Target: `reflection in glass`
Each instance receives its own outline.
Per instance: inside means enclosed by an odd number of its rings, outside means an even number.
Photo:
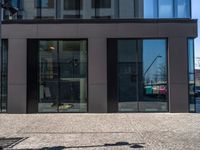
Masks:
[[[173,18],[173,11],[174,13],[173,8],[173,0],[160,0],[158,1],[159,13],[159,18]]]
[[[131,112],[135,111],[148,112],[168,112],[168,101],[167,97],[168,93],[167,86],[167,69],[166,40],[161,40],[157,39],[155,40],[118,40],[118,65],[117,63],[118,69],[118,85],[117,83],[118,91],[118,110],[121,112]]]
[[[118,43],[118,91],[119,107],[119,111],[137,111],[137,91],[138,93],[137,84],[137,77],[138,79],[137,70],[138,61],[137,58],[137,49],[136,40],[119,40]]]
[[[114,10],[114,6],[111,2],[111,0],[92,0],[92,9],[94,9],[94,16],[91,17],[94,18],[98,18],[109,19],[113,18],[115,12]]]
[[[11,0],[13,6],[17,7],[19,11],[16,16],[12,16],[7,12],[4,13],[4,20],[21,19],[36,19],[40,18],[44,19],[46,18],[69,19],[123,19],[146,18],[191,18],[190,10],[191,4],[191,0]]]
[[[158,10],[157,5],[158,7],[157,2],[157,0],[144,0],[144,18],[157,18],[158,16]]]
[[[136,12],[135,8],[138,7],[139,9],[139,6],[136,6],[136,4],[134,0],[119,0],[119,3],[115,2],[115,6],[114,7],[115,9],[119,9],[119,10],[116,11],[116,18],[118,18],[117,14],[117,11],[120,11],[119,12],[119,18],[124,19],[132,19],[136,17]],[[139,14],[138,12],[137,14]]]
[[[39,74],[40,78],[40,89],[39,112],[87,112],[87,52],[86,41],[80,41],[40,41],[40,50],[39,54],[40,58],[39,57],[40,70]]]
[[[190,112],[195,112],[196,109],[195,108],[196,99],[195,96],[195,76],[194,61],[194,41],[193,39],[189,39],[188,42],[188,63],[189,63],[188,65],[189,69],[188,67],[189,73],[189,100],[190,108],[189,106]]]
[[[63,5],[64,7],[63,11],[61,11],[62,14],[60,15],[64,17],[62,18],[82,18],[82,15],[81,15],[83,7],[83,0],[72,0],[74,1],[68,0],[63,0]]]
[[[175,2],[176,8],[176,18],[190,18],[190,0],[175,0],[176,4]]]
[[[167,72],[166,51],[166,41],[164,40],[143,40],[143,79],[144,77],[143,86],[143,95],[140,95],[140,111],[168,111],[167,94]]]
[[[0,113],[2,112],[6,112],[7,110],[7,86],[8,70],[8,41],[6,40],[2,40],[2,49],[0,55],[0,63],[1,61],[0,66]]]
[[[57,12],[55,5],[56,7],[56,1],[54,0],[38,0],[38,4],[36,4],[40,6],[37,8],[37,9],[39,17],[43,18],[44,19],[52,18],[56,18],[56,10]],[[42,10],[39,10],[40,9]]]

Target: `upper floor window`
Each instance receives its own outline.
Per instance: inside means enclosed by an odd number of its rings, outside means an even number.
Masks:
[[[159,14],[159,18],[173,18],[173,0],[159,0],[158,2]]]
[[[144,0],[144,18],[157,18],[157,13],[158,9],[157,4],[157,0]]]
[[[64,0],[64,10],[77,10],[82,9],[83,1],[84,0]]]
[[[11,5],[14,7],[19,9],[20,11],[22,8],[22,0],[11,0]]]
[[[37,1],[37,5],[36,6],[40,8],[54,8],[54,0],[37,0],[36,3]]]
[[[111,8],[111,0],[92,0],[92,8]]]
[[[190,0],[175,0],[175,7],[176,5],[175,10],[176,18],[190,18]]]
[[[144,18],[191,18],[191,0],[144,0]]]

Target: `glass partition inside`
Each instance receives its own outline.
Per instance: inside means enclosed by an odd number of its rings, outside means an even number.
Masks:
[[[153,19],[160,18],[191,18],[191,0],[11,0],[11,4],[19,9],[17,15],[11,16],[8,12],[4,10],[4,20],[23,19],[56,19],[54,18],[61,19],[122,19],[149,18]]]
[[[6,112],[7,110],[7,86],[8,70],[8,41],[6,40],[2,40],[2,47],[0,55],[0,63],[1,61],[0,66],[0,113],[2,112]]]
[[[87,42],[84,40],[78,40],[64,41],[66,40],[54,41],[51,40],[47,41],[42,41],[42,39],[39,43],[39,98],[38,111],[41,112],[87,112]]]

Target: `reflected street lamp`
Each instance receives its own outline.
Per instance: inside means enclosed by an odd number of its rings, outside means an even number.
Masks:
[[[150,69],[157,59],[163,57],[159,55],[155,57],[155,58],[147,69],[144,74],[144,78],[146,74]]]

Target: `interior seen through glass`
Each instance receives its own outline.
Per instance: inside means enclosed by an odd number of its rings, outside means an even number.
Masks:
[[[40,41],[39,44],[39,101],[38,108],[39,112],[87,112],[87,42],[84,40],[76,41]]]

